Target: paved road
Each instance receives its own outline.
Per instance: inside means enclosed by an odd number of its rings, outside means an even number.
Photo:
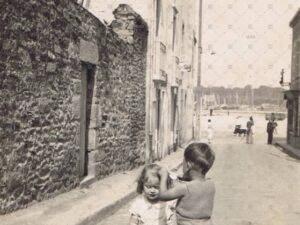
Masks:
[[[223,121],[221,125],[217,123],[215,125],[217,135],[214,140],[213,147],[216,153],[216,161],[214,166],[208,175],[215,180],[217,190],[216,194],[214,212],[213,218],[216,225],[295,225],[299,224],[300,218],[300,161],[292,158],[284,153],[274,146],[266,145],[265,122],[262,118],[256,118],[257,125],[254,145],[246,145],[244,139],[231,136],[229,123],[233,123],[233,117],[225,123],[224,119],[216,118],[216,120]],[[97,225],[128,225],[128,210],[130,202],[112,216]],[[279,133],[284,134],[284,129],[280,128]]]

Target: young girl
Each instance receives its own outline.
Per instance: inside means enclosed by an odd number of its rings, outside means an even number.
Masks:
[[[135,200],[131,206],[130,210],[130,225],[169,225],[174,224],[175,217],[171,209],[171,204],[167,204],[166,202],[162,202],[158,200],[158,195],[160,191],[160,179],[159,172],[162,168],[156,164],[151,164],[146,166],[145,166],[138,180],[137,191],[140,195]],[[167,172],[165,176],[166,188],[171,185],[171,180]]]
[[[184,174],[183,179],[186,181],[178,184],[167,191],[167,180],[168,174],[165,169],[160,169],[161,183],[160,185],[161,191],[158,196],[159,200],[170,201],[168,200],[178,199],[176,206],[177,225],[211,225],[212,223],[211,219],[213,207],[215,191],[215,187],[213,181],[205,178],[205,175],[214,163],[215,156],[209,145],[202,143],[192,143],[185,149],[184,156],[183,170]]]

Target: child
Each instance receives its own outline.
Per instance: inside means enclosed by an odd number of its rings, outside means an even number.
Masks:
[[[160,179],[159,172],[162,168],[156,164],[151,164],[146,166],[145,166],[138,180],[137,191],[140,195],[133,203],[130,209],[130,225],[165,225],[174,224],[173,222],[175,217],[171,210],[171,205],[164,202],[159,201],[157,197],[160,191]],[[171,180],[167,172],[164,182],[166,182],[166,188],[171,185]]]
[[[185,149],[184,156],[183,170],[184,174],[183,178],[186,182],[181,183],[168,190],[167,189],[167,181],[168,173],[165,169],[160,170],[161,179],[161,183],[160,185],[161,191],[158,196],[159,200],[170,201],[168,200],[178,199],[176,206],[177,225],[212,225],[211,217],[213,208],[215,189],[214,182],[204,177],[213,164],[215,156],[209,145],[202,143],[192,143]]]
[[[208,119],[207,128],[207,133],[208,143],[210,144],[212,140],[213,136],[213,127],[211,121],[211,119]]]

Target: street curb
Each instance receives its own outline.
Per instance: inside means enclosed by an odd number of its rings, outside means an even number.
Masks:
[[[135,190],[133,190],[131,191],[123,197],[113,203],[101,209],[100,209],[96,212],[93,215],[89,216],[82,221],[76,224],[77,225],[94,225],[111,216],[112,215],[127,203],[133,199],[138,195]],[[172,172],[176,171],[182,166],[182,162],[172,169],[171,170]]]
[[[122,198],[111,204],[101,209],[97,212],[95,212],[95,214],[88,217],[76,225],[94,225],[111,216],[123,206],[127,203],[133,199],[138,195],[135,190],[133,191],[132,191]]]
[[[279,142],[275,142],[274,146],[275,144],[275,146],[280,148],[282,152],[283,152],[294,158],[299,159],[300,159],[300,154],[295,152],[296,151],[293,151],[292,147],[290,147],[287,145]]]

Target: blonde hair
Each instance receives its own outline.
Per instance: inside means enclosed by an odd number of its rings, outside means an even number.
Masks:
[[[146,165],[143,169],[138,179],[137,183],[137,193],[141,194],[143,193],[144,185],[144,184],[147,180],[147,174],[146,176],[147,171],[152,170],[154,171],[155,176],[156,176],[160,179],[159,173],[158,173],[161,168],[162,167],[157,164],[153,164]],[[167,184],[168,189],[171,185],[172,181],[170,177],[168,175]]]

